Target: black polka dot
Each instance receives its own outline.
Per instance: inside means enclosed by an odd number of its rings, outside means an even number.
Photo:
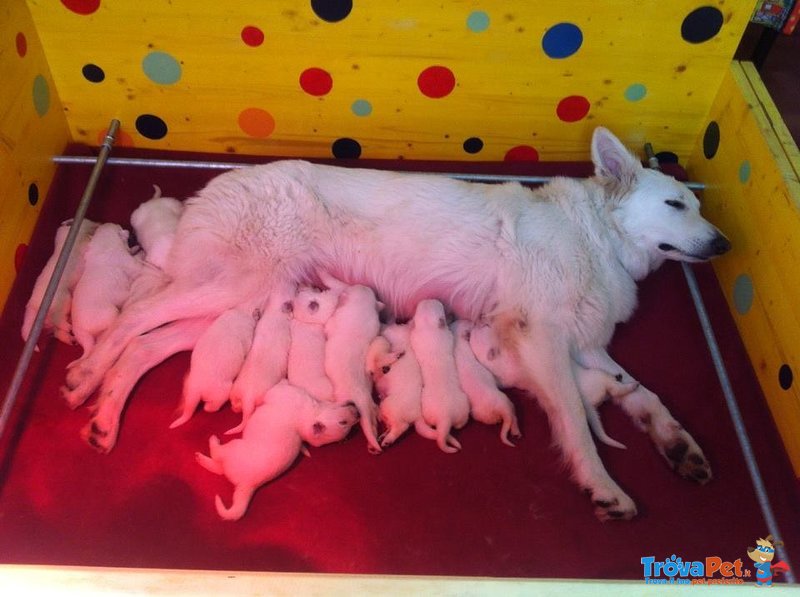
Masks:
[[[465,152],[471,154],[475,154],[479,152],[483,149],[484,145],[483,141],[479,138],[475,137],[472,137],[465,140],[463,144],[463,148]]]
[[[704,134],[703,143],[703,148],[704,154],[707,159],[712,159],[716,154],[718,150],[720,142],[720,131],[718,123],[715,121],[711,121],[708,125]]]
[[[678,164],[679,162],[678,156],[675,153],[667,151],[657,152],[656,157],[661,165],[666,163],[673,164]]]
[[[39,191],[38,187],[35,183],[31,183],[28,188],[28,200],[30,205],[34,206],[38,203],[39,199]]]
[[[105,74],[102,68],[94,64],[85,64],[82,69],[82,73],[85,79],[93,83],[98,83],[102,82],[105,78]]]
[[[311,5],[312,9],[317,16],[323,20],[332,23],[340,21],[346,18],[351,12],[353,5],[352,0],[311,0]]]
[[[780,387],[785,390],[789,390],[793,384],[793,373],[791,368],[788,364],[783,364],[779,370],[779,375],[778,375]]]
[[[141,135],[149,139],[157,140],[165,137],[168,131],[167,124],[160,118],[151,114],[144,114],[137,117],[135,124],[135,128]]]
[[[362,149],[360,144],[356,140],[349,138],[339,138],[332,145],[332,152],[334,157],[342,159],[356,159],[360,157]]]
[[[705,6],[696,9],[687,15],[684,19],[681,26],[681,34],[683,39],[688,42],[697,44],[707,41],[716,36],[719,32],[723,24],[724,18],[722,13],[718,8],[710,6]]]

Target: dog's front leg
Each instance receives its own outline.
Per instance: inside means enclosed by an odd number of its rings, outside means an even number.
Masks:
[[[608,474],[603,465],[590,434],[586,414],[572,368],[568,341],[557,325],[547,323],[529,324],[519,322],[509,338],[508,329],[500,336],[506,338],[511,350],[516,349],[522,369],[517,385],[535,395],[548,415],[554,439],[560,446],[578,484],[587,490],[595,507],[595,513],[600,520],[629,519],[636,515],[637,511],[633,501]]]
[[[177,321],[135,338],[127,346],[118,360],[105,376],[92,417],[81,433],[86,442],[101,453],[107,453],[114,447],[118,435],[121,413],[134,386],[146,372],[176,353],[192,349],[200,336],[213,320],[204,318]]]
[[[648,433],[657,450],[674,470],[684,478],[703,484],[712,478],[711,468],[699,445],[693,438],[671,414],[657,395],[641,384],[637,389],[630,393],[613,399],[632,419],[639,429]],[[583,367],[601,369],[613,375],[623,374],[623,381],[633,381],[633,377],[612,359],[604,349],[585,350],[577,355],[577,359]]]

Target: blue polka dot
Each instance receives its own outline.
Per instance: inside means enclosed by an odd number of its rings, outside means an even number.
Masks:
[[[566,58],[576,53],[581,46],[583,41],[583,34],[579,27],[571,23],[559,23],[550,28],[545,34],[542,39],[542,46],[543,50],[548,57],[556,59]]]
[[[751,278],[746,274],[741,274],[735,279],[733,290],[733,299],[735,307],[738,313],[743,315],[747,313],[752,306],[754,295],[754,290]]]
[[[741,164],[739,168],[739,178],[740,182],[744,184],[747,183],[751,175],[751,165],[749,160],[744,160]]]
[[[647,93],[647,88],[642,84],[638,83],[634,83],[627,88],[624,93],[625,99],[629,101],[634,102],[639,101],[645,97]]]
[[[155,51],[150,53],[143,59],[142,66],[144,72],[149,79],[156,83],[167,85],[176,83],[181,78],[182,70],[179,62],[172,56],[164,52]]]
[[[372,106],[370,102],[366,100],[361,99],[354,101],[350,108],[354,114],[361,117],[368,116],[372,113]]]
[[[477,33],[482,32],[488,29],[490,21],[488,14],[482,11],[474,11],[469,16],[467,20],[467,27],[472,31]]]
[[[33,89],[32,93],[34,106],[36,111],[39,116],[43,116],[48,112],[50,105],[50,95],[48,83],[42,75],[37,75],[33,82]]]

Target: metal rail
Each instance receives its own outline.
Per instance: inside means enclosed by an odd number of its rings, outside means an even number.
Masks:
[[[11,412],[15,404],[39,337],[41,333],[47,313],[51,304],[88,208],[101,172],[106,163],[120,125],[117,119],[111,121],[107,134],[102,144],[99,155],[96,159],[92,158],[93,168],[61,251],[31,329],[0,410],[0,438],[3,437]]]

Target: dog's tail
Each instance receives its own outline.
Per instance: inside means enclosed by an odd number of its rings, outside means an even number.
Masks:
[[[215,497],[215,504],[218,515],[225,520],[239,520],[246,512],[255,489],[254,487],[249,486],[237,485],[234,490],[232,503],[229,508],[225,507],[221,497],[217,494]]]
[[[521,437],[517,419],[513,412],[503,417],[500,435],[501,442],[511,447],[515,447],[515,445],[509,438],[509,436],[517,438]]]

